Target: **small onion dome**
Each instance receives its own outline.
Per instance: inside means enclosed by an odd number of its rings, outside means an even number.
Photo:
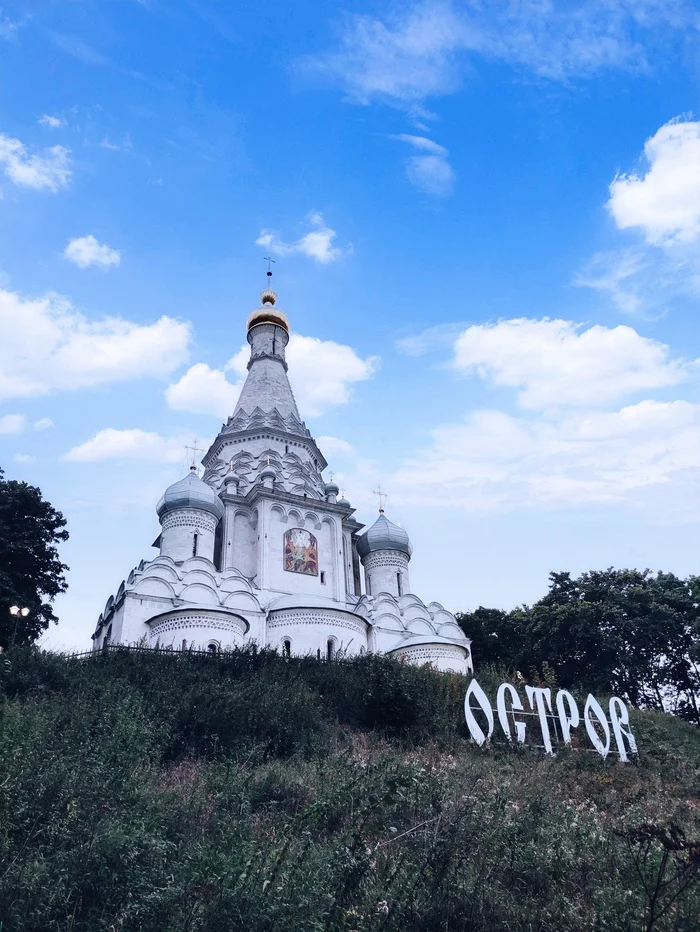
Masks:
[[[389,520],[384,514],[380,513],[379,517],[371,527],[357,539],[357,550],[361,558],[371,553],[386,550],[394,550],[403,552],[410,557],[412,552],[412,546],[406,531]]]
[[[260,476],[261,480],[264,480],[266,478],[270,478],[274,480],[278,477],[274,469],[271,465],[268,465],[261,471]]]
[[[326,494],[337,495],[340,490],[338,485],[334,482],[330,482],[325,484],[324,489]]]
[[[349,508],[351,507],[350,503],[347,499],[343,498],[339,498],[337,502],[338,505]]]
[[[261,293],[262,307],[253,312],[249,317],[247,323],[247,330],[249,331],[255,326],[262,324],[272,324],[282,327],[288,334],[290,329],[288,320],[285,314],[279,309],[274,306],[277,298],[276,293],[270,289],[267,289]]]
[[[224,511],[224,505],[215,491],[197,475],[196,468],[193,466],[185,477],[167,488],[156,508],[159,519],[167,513],[177,509],[194,508],[209,512],[219,519],[223,517]]]

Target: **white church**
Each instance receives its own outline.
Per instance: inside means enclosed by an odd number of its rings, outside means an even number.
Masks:
[[[262,306],[247,319],[247,339],[251,349],[247,378],[233,413],[202,460],[202,478],[194,465],[186,477],[168,487],[156,507],[162,530],[154,545],[160,549],[154,560],[141,561],[106,604],[92,637],[95,650],[115,644],[220,651],[255,643],[289,655],[309,655],[323,659],[373,652],[392,655],[404,662],[462,673],[472,669],[470,643],[451,613],[438,602],[425,603],[411,591],[409,571],[412,549],[407,533],[381,513],[368,530],[354,518],[355,510],[339,493],[339,486],[322,478],[327,462],[300,416],[287,374],[285,351],[289,338],[289,322],[277,304],[274,291],[262,292]]]

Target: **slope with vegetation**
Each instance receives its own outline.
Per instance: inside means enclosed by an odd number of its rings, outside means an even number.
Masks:
[[[19,647],[0,656],[0,918],[3,932],[152,932],[225,932],[231,930],[310,932],[476,930],[677,930],[683,932],[700,929],[700,807],[700,732],[685,721],[653,711],[632,714],[639,750],[637,762],[625,765],[587,750],[563,752],[551,759],[534,750],[495,745],[478,749],[465,735],[462,711],[466,680],[372,656],[328,664],[252,651],[213,656],[117,649],[84,661]],[[503,674],[485,668],[479,681],[491,695]]]

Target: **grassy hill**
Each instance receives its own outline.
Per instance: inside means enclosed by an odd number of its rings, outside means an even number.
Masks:
[[[624,765],[583,749],[549,759],[533,749],[478,748],[466,738],[463,718],[464,680],[374,657],[328,664],[248,651],[219,657],[118,651],[86,661],[24,649],[0,656],[0,916],[2,932],[162,932],[414,930],[509,930],[700,930],[700,732],[680,721],[654,713],[636,714],[632,723],[640,750],[637,763]],[[490,695],[500,678],[494,671],[478,676]]]

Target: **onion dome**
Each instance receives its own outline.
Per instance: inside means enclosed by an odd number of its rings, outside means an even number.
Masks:
[[[325,484],[324,489],[326,494],[338,495],[340,491],[339,487],[336,483],[331,481]]]
[[[343,497],[337,500],[338,505],[349,508],[352,507],[350,503],[346,498]]]
[[[168,487],[158,503],[156,508],[159,519],[167,513],[178,509],[193,508],[209,512],[219,519],[223,518],[224,510],[223,503],[215,491],[197,475],[196,467],[192,466],[187,476]]]
[[[357,550],[361,558],[373,552],[391,550],[403,552],[410,558],[412,551],[412,546],[406,531],[386,518],[385,513],[380,513],[379,517],[371,527],[357,539]]]
[[[277,478],[277,474],[274,468],[269,464],[260,472],[260,478],[263,482],[266,478],[270,479],[274,482]]]
[[[247,323],[247,330],[249,331],[254,327],[261,324],[272,324],[282,327],[288,334],[290,329],[289,322],[285,314],[279,309],[274,306],[277,299],[276,293],[270,289],[266,289],[261,294],[262,307],[254,311],[249,317]]]

